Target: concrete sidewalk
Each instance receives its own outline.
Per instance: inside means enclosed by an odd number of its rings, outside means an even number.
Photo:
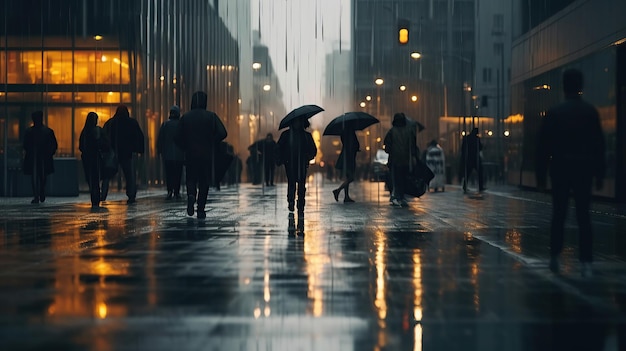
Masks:
[[[0,349],[5,350],[199,350],[616,350],[626,348],[625,315],[625,216],[619,207],[604,202],[593,205],[595,277],[581,279],[576,258],[576,225],[573,215],[569,217],[562,275],[554,275],[547,269],[550,196],[509,187],[492,187],[483,195],[464,195],[457,186],[446,186],[446,193],[429,193],[410,202],[410,208],[391,207],[382,183],[361,182],[351,186],[352,205],[334,201],[332,189],[339,185],[314,176],[308,186],[305,216],[289,216],[284,183],[271,187],[245,185],[210,192],[206,221],[185,215],[185,201],[164,201],[165,192],[158,189],[138,193],[138,204],[127,206],[124,194],[114,194],[104,205],[107,211],[91,213],[88,198],[47,199],[45,204],[31,205],[28,199],[1,199],[0,224]]]

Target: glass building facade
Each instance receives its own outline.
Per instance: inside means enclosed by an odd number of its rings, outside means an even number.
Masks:
[[[191,96],[197,90],[206,91],[209,97],[208,107],[220,116],[228,130],[230,143],[238,146],[239,84],[239,56],[237,43],[208,1],[195,0],[62,0],[54,1],[32,0],[2,0],[1,4],[0,49],[0,155],[2,159],[0,193],[5,196],[19,195],[22,151],[21,137],[30,124],[30,114],[36,110],[44,110],[44,122],[55,131],[59,145],[55,159],[77,160],[75,167],[81,188],[86,188],[79,162],[78,138],[87,114],[94,110],[99,116],[99,125],[103,125],[113,114],[119,104],[127,105],[133,117],[137,119],[146,137],[145,153],[139,156],[137,169],[139,186],[161,185],[161,165],[156,153],[156,141],[160,125],[167,119],[171,105],[179,105],[183,113],[189,109]]]

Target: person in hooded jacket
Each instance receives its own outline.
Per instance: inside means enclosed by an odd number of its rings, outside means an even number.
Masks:
[[[33,125],[25,132],[23,140],[23,148],[25,152],[23,168],[24,175],[32,175],[32,184],[33,198],[30,203],[35,204],[45,201],[45,189],[47,176],[54,173],[53,155],[55,154],[58,147],[57,141],[53,130],[43,124],[43,111],[36,111],[31,114]]]
[[[281,134],[277,145],[277,165],[283,164],[286,172],[288,186],[287,191],[288,211],[294,212],[296,190],[297,192],[297,208],[299,214],[303,214],[305,206],[306,178],[310,160],[314,159],[317,153],[317,149],[311,134],[306,129],[310,125],[308,120],[298,118],[291,123],[288,129]]]
[[[119,105],[114,116],[105,123],[103,128],[111,143],[111,146],[115,153],[119,164],[124,174],[126,185],[127,204],[134,204],[136,201],[136,195],[137,191],[135,163],[133,159],[133,153],[144,153],[144,135],[136,119],[130,117],[128,109],[125,105]],[[107,197],[109,188],[110,178],[107,176],[103,178],[102,187],[101,201],[105,201]]]
[[[79,149],[81,152],[81,158],[86,180],[89,186],[92,208],[96,209],[100,207],[100,183],[103,172],[102,171],[103,163],[102,156],[102,152],[110,150],[110,143],[103,129],[97,125],[98,121],[98,115],[94,112],[89,112],[86,118],[85,123],[79,138]]]
[[[404,207],[408,205],[405,199],[405,188],[406,176],[416,164],[416,160],[419,156],[419,151],[416,144],[416,129],[411,126],[407,126],[407,120],[404,113],[396,113],[393,118],[392,127],[385,136],[384,141],[384,149],[389,155],[388,165],[390,169],[392,181],[392,187],[391,204],[395,206]]]
[[[180,192],[182,173],[184,162],[184,152],[174,141],[177,131],[180,118],[180,108],[175,105],[170,108],[169,120],[163,123],[159,131],[157,142],[157,153],[160,154],[163,160],[166,179],[167,195],[166,199],[169,200],[173,198],[180,199]]]
[[[191,109],[180,118],[175,140],[184,152],[185,157],[187,196],[187,215],[194,216],[194,204],[197,202],[197,218],[202,219],[206,218],[205,208],[207,200],[210,180],[215,178],[211,174],[214,170],[214,163],[220,144],[227,136],[227,132],[222,122],[216,113],[207,110],[207,94],[201,91],[197,91],[192,96]]]

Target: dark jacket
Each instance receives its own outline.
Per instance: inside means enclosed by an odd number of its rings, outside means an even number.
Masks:
[[[170,118],[168,121],[164,122],[159,131],[159,134],[157,140],[157,153],[162,156],[163,160],[170,161],[184,161],[184,152],[175,142],[175,138],[178,130],[179,118]]]
[[[137,121],[129,116],[127,110],[118,107],[118,110],[114,116],[105,123],[103,128],[107,134],[111,144],[111,146],[116,153],[118,160],[129,159],[132,157],[132,153],[144,153],[144,135]]]
[[[464,173],[465,164],[469,167],[474,167],[478,165],[481,160],[480,157],[480,153],[483,148],[480,138],[477,133],[473,132],[464,137],[462,141],[461,152],[461,167]]]
[[[416,129],[410,126],[407,126],[406,118],[394,118],[393,126],[387,133],[384,140],[384,149],[389,155],[389,159],[388,164],[393,167],[408,167],[412,165],[417,158],[419,158],[419,151],[416,144]]]
[[[287,167],[291,167],[292,169],[308,167],[309,163],[317,154],[317,149],[311,134],[303,129],[296,129],[290,128],[282,133],[277,144],[278,156],[277,164],[283,164]]]
[[[573,172],[583,172],[588,169],[589,174],[601,180],[605,177],[605,143],[598,113],[594,106],[582,100],[579,96],[567,98],[565,102],[549,110],[546,115],[541,128],[537,152],[537,172],[538,182],[545,184],[545,176],[549,164],[551,175],[567,175]]]
[[[100,153],[108,151],[110,148],[110,143],[106,134],[102,128],[98,126],[91,126],[82,130],[79,139],[79,149],[81,152],[83,158],[95,158],[99,157]]]
[[[360,149],[360,144],[354,130],[353,132],[349,130],[341,134],[340,138],[342,143],[342,147],[341,152],[336,162],[335,168],[339,169],[343,169],[350,170],[354,171],[356,167],[356,157],[357,153]]]
[[[207,102],[206,94],[199,92],[195,92],[192,98],[191,110],[183,115],[179,122],[175,141],[185,153],[185,161],[211,161],[216,150],[221,141],[227,137],[227,132],[221,120],[214,112],[206,110]]]
[[[34,125],[28,129],[24,135],[23,144],[23,148],[25,152],[23,171],[25,175],[32,175],[35,168],[42,171],[46,175],[54,173],[53,155],[55,154],[58,147],[57,141],[53,130],[44,125]]]

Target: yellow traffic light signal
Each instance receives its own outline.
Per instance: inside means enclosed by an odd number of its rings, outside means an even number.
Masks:
[[[408,20],[404,19],[398,19],[398,43],[401,45],[406,45],[409,41],[409,26],[410,22]]]

